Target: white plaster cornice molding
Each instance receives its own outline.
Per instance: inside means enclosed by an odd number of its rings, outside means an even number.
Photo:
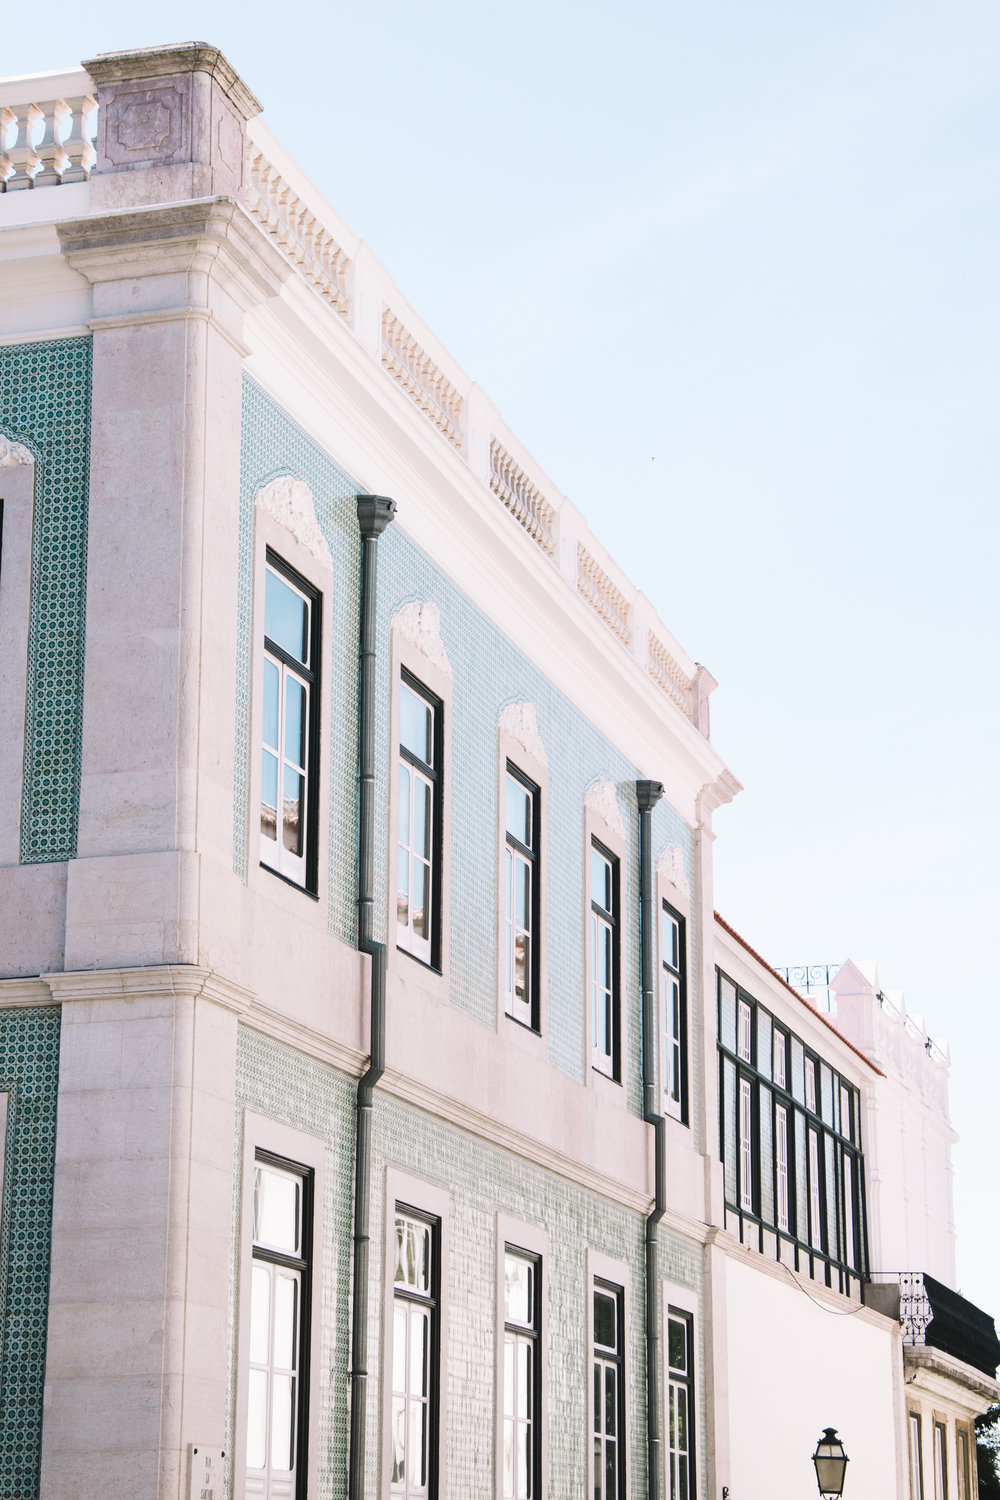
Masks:
[[[45,974],[40,979],[57,1002],[144,999],[156,1000],[165,998],[206,999],[241,1016],[255,999],[252,993],[212,970],[195,965],[160,965],[136,968],[102,969]]]
[[[392,618],[392,629],[396,630],[428,660],[450,677],[452,671],[440,633],[440,613],[437,605],[430,601],[421,603],[410,603],[402,607]]]
[[[8,467],[18,465],[30,465],[34,463],[34,458],[28,449],[22,445],[0,435],[0,467]]]
[[[682,851],[677,845],[669,844],[663,851],[657,860],[656,869],[657,876],[670,883],[686,897],[690,897],[690,888],[685,870]]]
[[[47,984],[40,978],[15,978],[0,981],[0,1009],[13,1008],[34,1007],[54,1004],[55,1000]]]
[[[331,552],[317,521],[313,496],[307,483],[283,474],[255,493],[255,505],[268,514],[283,527],[308,551],[319,561],[332,566]]]
[[[626,838],[626,831],[614,783],[607,779],[601,779],[591,784],[585,795],[585,806],[624,842]]]
[[[520,702],[503,707],[499,717],[499,729],[512,739],[543,767],[547,765],[546,753],[538,731],[536,715],[534,705],[529,702]]]

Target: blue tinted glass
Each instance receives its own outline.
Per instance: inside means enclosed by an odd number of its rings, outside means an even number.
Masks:
[[[400,688],[400,738],[403,746],[428,765],[433,766],[433,711],[429,703],[402,682]]]
[[[265,608],[265,633],[267,637],[300,661],[308,665],[308,606],[306,600],[276,573],[269,568],[266,575]]]

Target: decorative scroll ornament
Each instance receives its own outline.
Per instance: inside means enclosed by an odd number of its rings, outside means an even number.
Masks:
[[[317,520],[312,492],[306,482],[287,476],[281,476],[256,492],[255,503],[282,526],[318,560],[327,564],[332,562],[328,545],[321,531]]]
[[[429,601],[422,603],[411,603],[406,605],[392,617],[392,626],[430,662],[451,677],[451,668],[440,633],[440,616],[438,605]]]
[[[656,872],[659,877],[670,883],[685,896],[690,896],[690,889],[685,869],[682,851],[678,846],[671,844],[664,849],[657,861]]]
[[[499,718],[499,728],[525,750],[526,753],[544,767],[547,763],[546,753],[538,731],[534,705],[528,701],[507,705],[501,712]]]
[[[19,465],[29,465],[34,463],[34,458],[27,448],[0,435],[0,467],[5,467]]]
[[[624,822],[618,801],[614,782],[607,779],[600,779],[587,788],[584,805],[624,842],[626,837]]]

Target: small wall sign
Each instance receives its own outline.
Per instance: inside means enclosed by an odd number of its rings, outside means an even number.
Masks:
[[[190,1447],[190,1500],[223,1500],[225,1451],[221,1448],[192,1443]]]

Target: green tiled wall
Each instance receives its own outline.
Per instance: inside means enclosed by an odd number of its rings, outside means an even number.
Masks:
[[[588,1444],[587,1249],[598,1250],[628,1265],[631,1297],[628,1330],[630,1433],[628,1493],[637,1500],[645,1494],[644,1219],[586,1190],[382,1093],[377,1093],[374,1116],[367,1448],[368,1492],[375,1494],[380,1452],[383,1204],[385,1166],[390,1165],[446,1189],[449,1197],[448,1332],[445,1414],[449,1494],[489,1496],[493,1486],[496,1216],[498,1211],[540,1226],[549,1236],[550,1252],[543,1270],[549,1338],[547,1441],[552,1495],[584,1495]],[[313,1399],[320,1402],[319,1494],[323,1500],[340,1500],[345,1492],[349,1336],[347,1321],[350,1280],[354,1084],[334,1070],[242,1027],[238,1053],[238,1104],[325,1139],[327,1198],[316,1218],[323,1245],[324,1285],[316,1290],[328,1314],[314,1372]],[[660,1227],[662,1275],[701,1294],[701,1248]],[[239,1188],[233,1207],[235,1229],[239,1224]]]
[[[83,337],[0,346],[0,432],[29,448],[35,459],[34,520],[20,859],[26,863],[63,860],[75,856],[79,804],[86,577],[91,373],[91,339]]]
[[[35,1500],[38,1494],[46,1340],[59,1058],[60,1008],[0,1009],[0,1091],[9,1095],[0,1223],[0,1500]]]

